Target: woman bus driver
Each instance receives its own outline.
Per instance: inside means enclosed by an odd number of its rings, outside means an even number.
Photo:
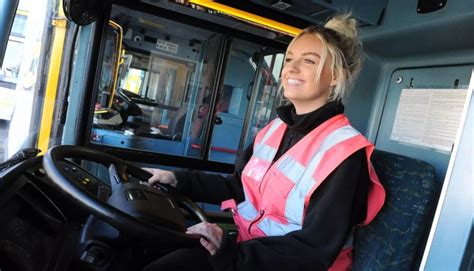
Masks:
[[[350,125],[343,113],[344,108],[341,101],[358,72],[361,64],[359,45],[356,36],[356,21],[348,16],[333,17],[324,27],[309,27],[294,38],[288,47],[281,78],[284,96],[292,103],[277,109],[278,117],[262,129],[236,165],[235,174],[225,177],[215,174],[182,170],[173,172],[154,169],[148,184],[157,182],[168,183],[177,188],[194,200],[216,204],[222,203],[222,209],[231,209],[239,232],[237,242],[214,224],[203,222],[188,228],[187,233],[202,235],[201,243],[204,248],[180,249],[148,265],[145,270],[328,270],[347,270],[351,268],[352,236],[355,225],[365,225],[371,222],[382,206],[386,195],[370,163],[370,155],[375,147]]]

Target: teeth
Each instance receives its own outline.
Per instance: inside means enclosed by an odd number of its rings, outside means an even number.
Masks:
[[[289,85],[300,85],[304,82],[302,80],[294,79],[288,79],[287,82]]]

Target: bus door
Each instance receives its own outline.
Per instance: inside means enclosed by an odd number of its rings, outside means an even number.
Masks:
[[[284,53],[280,50],[260,46],[240,40],[233,40],[225,76],[224,85],[220,93],[216,108],[216,114],[209,156],[209,160],[230,163],[234,163],[236,154],[243,151],[253,140],[257,132],[266,124],[275,113],[274,106],[281,102],[277,95],[279,78],[283,62]]]

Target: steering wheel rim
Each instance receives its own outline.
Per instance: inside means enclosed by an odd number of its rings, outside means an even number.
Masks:
[[[197,237],[156,225],[134,217],[92,196],[82,188],[75,184],[69,179],[62,168],[59,164],[60,161],[65,161],[65,158],[78,158],[96,162],[102,164],[112,164],[127,167],[127,172],[133,172],[139,179],[150,177],[151,174],[117,157],[86,147],[67,145],[61,145],[54,147],[47,151],[43,159],[43,165],[46,172],[52,181],[64,192],[77,203],[88,210],[96,216],[119,229],[138,238],[142,238],[149,241],[155,240],[161,242],[168,241],[174,244],[186,246],[191,245],[195,245],[199,242]],[[171,197],[182,203],[188,204],[192,207],[190,211],[195,211],[194,215],[203,221],[208,221],[205,213],[193,202],[181,193],[169,186],[164,185],[160,185],[161,189]]]

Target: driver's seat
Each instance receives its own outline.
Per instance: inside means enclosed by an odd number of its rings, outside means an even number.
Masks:
[[[354,240],[354,249],[353,270],[382,270],[386,271],[417,270],[419,263],[419,251],[423,251],[426,234],[430,227],[433,213],[437,201],[438,189],[434,177],[434,170],[433,166],[423,161],[392,153],[375,150],[372,159],[373,165],[386,191],[386,200],[384,206],[372,223],[367,226],[356,229]]]
[[[187,115],[188,108],[187,104],[185,104],[177,110],[174,114],[170,120],[168,127],[168,134],[172,136],[172,140],[177,140],[177,141],[181,140],[182,135],[184,127],[186,115]]]

